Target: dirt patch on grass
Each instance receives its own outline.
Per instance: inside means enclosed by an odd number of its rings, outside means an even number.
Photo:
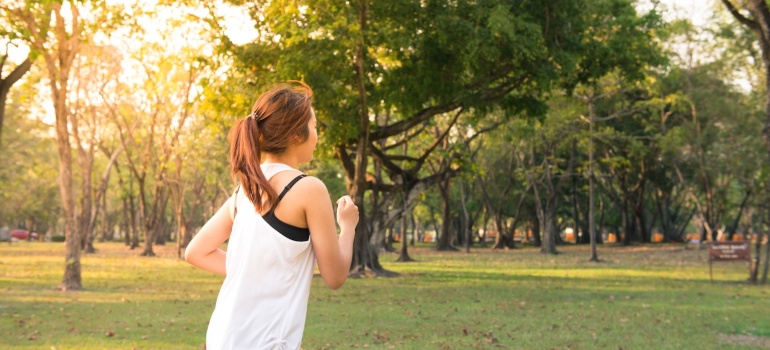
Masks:
[[[720,334],[719,337],[724,341],[733,344],[739,345],[743,345],[756,346],[770,349],[770,337],[763,337],[750,335],[740,334],[742,335],[734,334]]]

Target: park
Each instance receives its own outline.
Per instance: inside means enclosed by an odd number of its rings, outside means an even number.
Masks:
[[[443,0],[162,1],[156,0],[17,0],[0,4],[0,349],[207,349],[218,349],[207,334],[227,294],[228,281],[262,274],[261,265],[233,278],[234,256],[264,258],[271,267],[284,247],[306,246],[305,285],[293,280],[282,286],[310,291],[292,335],[260,344],[270,349],[770,349],[770,7],[766,0]],[[250,219],[269,215],[285,229],[307,234],[304,239],[292,238],[264,218],[261,232],[244,229]],[[288,315],[261,316],[270,302],[260,299],[265,309],[234,306],[231,315],[256,315],[268,321]],[[259,254],[240,253],[242,237],[279,244],[273,249],[253,243]],[[269,294],[271,283],[249,287]],[[289,170],[297,173],[292,183],[280,177]],[[324,210],[325,227],[314,220]],[[272,230],[285,236],[271,242]]]

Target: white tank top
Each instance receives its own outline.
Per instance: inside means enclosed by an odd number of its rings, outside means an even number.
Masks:
[[[215,309],[210,321],[206,337],[206,346],[208,350],[231,349],[279,350],[300,349],[305,322],[310,286],[315,266],[315,258],[310,241],[300,242],[288,239],[269,225],[255,209],[244,194],[237,197],[237,210],[227,248],[226,263],[226,276],[218,296]],[[278,172],[295,169],[283,164],[262,164],[262,170],[268,180]]]

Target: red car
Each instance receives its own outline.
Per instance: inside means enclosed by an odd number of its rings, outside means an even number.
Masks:
[[[28,240],[30,234],[28,230],[21,229],[11,230],[11,236],[17,239],[22,240]],[[32,231],[31,236],[32,240],[37,240],[39,237],[38,233]]]

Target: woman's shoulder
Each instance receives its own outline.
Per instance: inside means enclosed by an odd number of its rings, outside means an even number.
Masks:
[[[311,194],[315,192],[321,192],[328,193],[326,186],[321,180],[316,177],[310,175],[306,175],[301,180],[296,183],[295,187],[298,187],[303,193],[307,193]]]
[[[275,179],[271,180],[272,185],[278,194],[286,190],[287,185],[291,187],[287,194],[287,198],[291,198],[302,199],[302,201],[312,201],[318,195],[324,193],[328,193],[326,186],[321,180],[313,176],[305,174],[299,171],[287,171],[276,174]]]

